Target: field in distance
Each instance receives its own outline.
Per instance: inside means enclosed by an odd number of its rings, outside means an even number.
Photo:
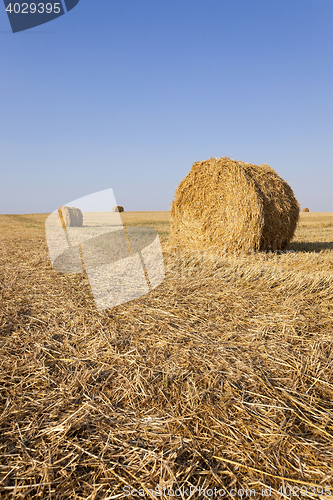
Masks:
[[[311,212],[307,213],[300,213],[300,218],[293,242],[290,249],[310,251],[319,251],[328,248],[333,248],[333,212]],[[45,221],[49,214],[27,214],[25,215],[0,215],[1,238],[18,236],[23,231],[27,230],[34,234],[43,234],[45,225]],[[125,212],[119,214],[124,225],[141,225],[154,227],[158,232],[162,242],[166,243],[170,228],[170,211],[137,211]]]

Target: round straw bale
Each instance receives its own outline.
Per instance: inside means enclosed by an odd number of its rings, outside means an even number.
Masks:
[[[83,215],[80,209],[72,207],[71,207],[64,206],[60,207],[58,211],[57,224],[59,226],[63,226],[63,222],[64,223],[66,227],[82,227],[83,223]]]
[[[302,209],[302,212],[309,212],[309,209],[305,207],[305,208]]]
[[[125,209],[121,206],[116,206],[114,207],[113,208],[113,212],[123,212],[124,210]]]
[[[220,255],[227,253],[251,253],[255,251],[275,251],[285,249],[292,239],[298,222],[300,207],[290,186],[272,168],[265,164],[258,166],[224,157],[195,163],[190,172],[181,182],[177,189],[171,207],[171,228],[169,241],[171,248]]]

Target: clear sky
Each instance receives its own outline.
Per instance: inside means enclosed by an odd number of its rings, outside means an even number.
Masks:
[[[24,32],[12,34],[4,6],[0,1],[0,213],[25,213],[50,212],[72,200],[112,187],[117,203],[129,210],[168,210],[178,183],[186,176],[194,162],[220,156],[257,164],[267,163],[290,183],[299,202],[313,211],[333,211],[333,1],[329,0],[81,0],[72,11],[49,23]]]

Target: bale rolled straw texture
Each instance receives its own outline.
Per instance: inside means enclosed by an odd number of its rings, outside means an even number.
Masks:
[[[80,209],[73,207],[61,206],[58,211],[57,224],[59,227],[63,226],[63,221],[65,225],[67,227],[82,227],[83,223],[83,215]]]
[[[124,210],[125,209],[121,206],[116,206],[114,207],[113,208],[113,212],[123,212]]]
[[[300,207],[290,186],[272,168],[265,164],[258,166],[224,157],[195,163],[190,171],[177,188],[171,207],[171,228],[169,241],[170,249],[218,255],[228,254],[251,253],[258,251],[274,251],[286,249],[293,237],[299,217]]]
[[[309,209],[305,207],[305,208],[302,209],[302,212],[309,212]]]

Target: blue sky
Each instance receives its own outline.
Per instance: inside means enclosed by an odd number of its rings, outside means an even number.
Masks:
[[[178,184],[186,175],[195,161],[222,156],[257,164],[268,163],[291,185],[299,202],[313,211],[333,211],[333,63],[333,4],[332,0],[154,0],[80,0],[79,4],[69,13],[49,23],[24,32],[12,34],[4,7],[0,4],[0,153],[1,169],[0,192],[0,213],[23,213],[50,212],[72,200],[112,187],[117,203],[129,210],[168,210]]]

